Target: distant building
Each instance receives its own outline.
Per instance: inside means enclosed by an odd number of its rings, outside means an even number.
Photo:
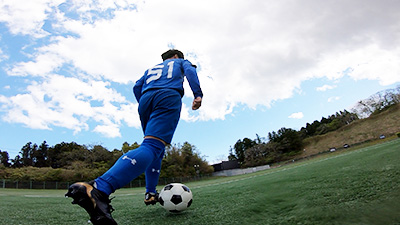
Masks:
[[[234,160],[230,161],[223,161],[220,163],[211,165],[214,167],[214,172],[225,170],[235,169],[240,168],[240,166],[238,160]]]

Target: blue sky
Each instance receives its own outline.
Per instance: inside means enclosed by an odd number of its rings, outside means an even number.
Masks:
[[[393,1],[363,1],[359,0],[341,1],[302,1],[286,0],[282,1],[230,0],[181,1],[175,0],[132,1],[124,0],[107,1],[87,0],[1,0],[0,8],[0,150],[8,152],[12,159],[28,141],[39,144],[45,141],[51,146],[63,142],[75,142],[86,145],[100,144],[110,150],[121,148],[123,142],[141,142],[143,137],[137,112],[137,104],[132,93],[132,86],[145,70],[161,61],[161,53],[172,47],[180,49],[192,63],[198,65],[198,73],[204,94],[203,105],[199,111],[189,110],[193,97],[187,83],[181,119],[173,140],[175,144],[187,141],[196,146],[199,151],[211,164],[226,159],[230,148],[237,140],[245,138],[267,137],[268,132],[276,131],[282,127],[298,129],[307,124],[345,109],[351,110],[355,103],[381,90],[397,87],[400,83],[400,3]]]

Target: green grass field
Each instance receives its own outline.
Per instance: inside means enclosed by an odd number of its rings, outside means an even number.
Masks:
[[[126,189],[118,190],[114,195],[113,206],[116,210],[113,214],[116,221],[120,224],[275,224],[400,224],[400,138],[386,143],[345,152],[338,152],[314,159],[255,173],[240,176],[212,179],[205,181],[186,183],[193,190],[194,200],[193,205],[188,210],[178,214],[170,214],[158,205],[146,207],[143,202],[144,188]],[[63,197],[66,190],[28,190],[0,189],[0,207],[1,217],[0,224],[87,224],[88,217],[85,211],[78,206],[70,204],[71,200]]]

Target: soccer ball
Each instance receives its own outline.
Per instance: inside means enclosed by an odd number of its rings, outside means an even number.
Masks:
[[[161,190],[161,191],[159,195],[159,202],[162,207],[168,211],[173,212],[180,212],[188,208],[192,203],[193,198],[191,190],[185,185],[180,183],[172,183],[167,185]]]

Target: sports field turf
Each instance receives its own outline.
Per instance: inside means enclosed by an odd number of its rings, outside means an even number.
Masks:
[[[198,182],[186,183],[193,190],[194,200],[193,204],[188,210],[178,214],[170,214],[158,205],[146,207],[143,202],[144,188],[126,189],[118,190],[113,196],[112,206],[117,210],[112,214],[119,224],[301,224],[400,224],[400,139],[389,142],[356,150],[334,153],[315,159],[296,163],[282,167],[245,175],[221,178]],[[0,224],[87,224],[88,217],[85,211],[78,206],[70,204],[71,200],[63,197],[66,190],[30,190],[0,189]]]

